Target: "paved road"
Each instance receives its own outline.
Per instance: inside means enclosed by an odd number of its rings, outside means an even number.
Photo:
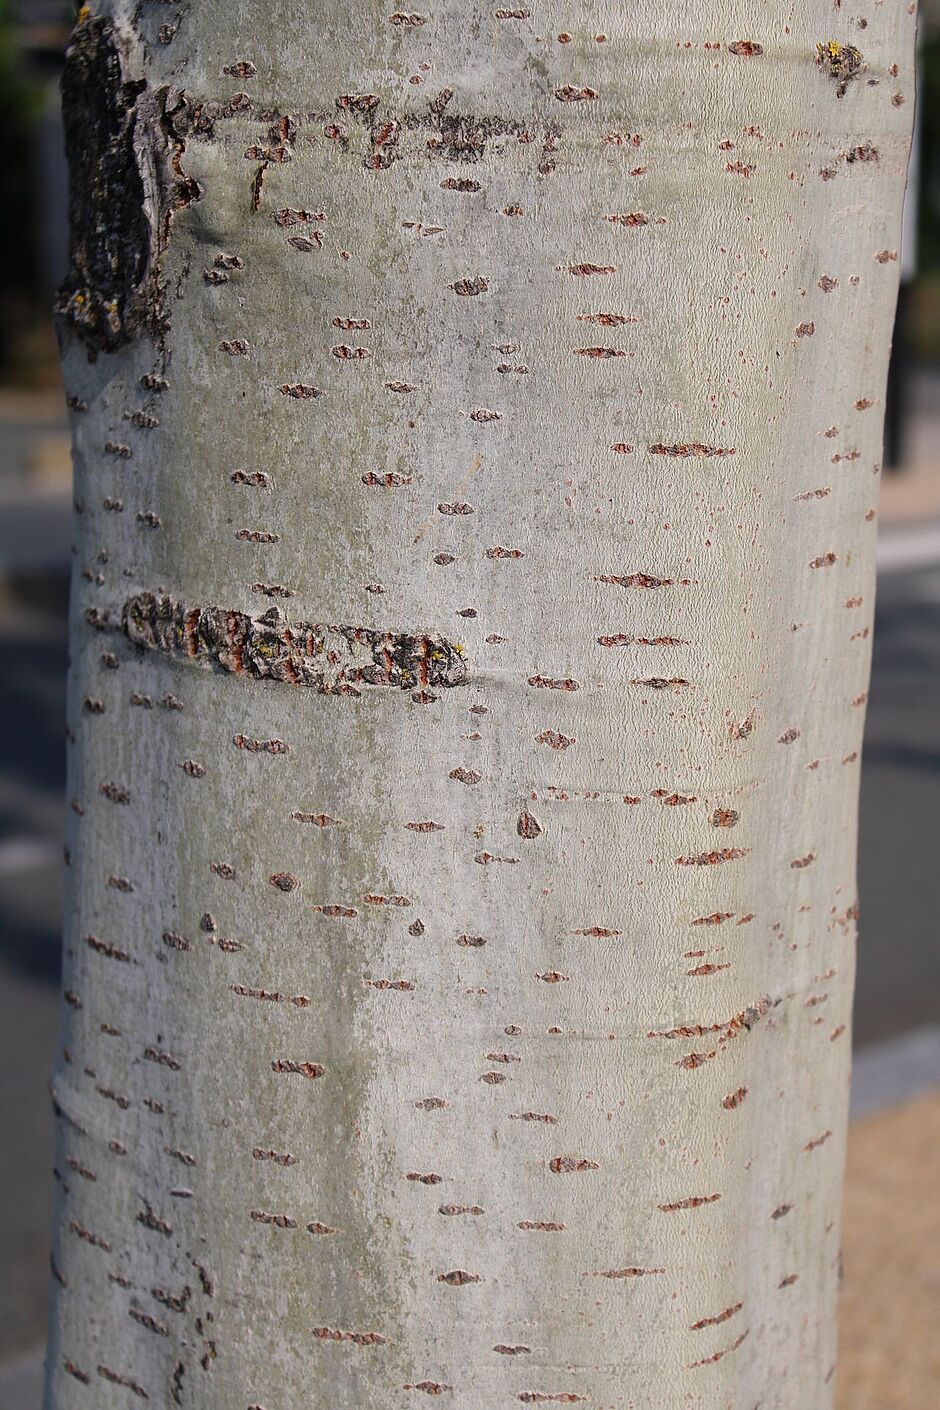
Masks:
[[[22,578],[19,591],[0,587],[0,886],[0,1129],[17,1134],[0,1148],[0,1336],[7,1352],[36,1345],[42,1338],[45,1315],[51,1153],[47,1077],[55,1039],[61,890],[59,857],[64,785],[63,686],[66,653],[64,575]],[[937,916],[940,898],[933,890],[940,824],[940,529],[936,530],[936,555],[915,546],[908,555],[916,566],[906,569],[902,539],[887,545],[877,613],[873,675],[863,773],[860,864],[861,920],[855,1037],[860,1048],[939,1020],[940,976]],[[52,515],[48,523],[59,533],[60,521]]]
[[[46,1086],[56,1037],[64,774],[64,676],[66,655],[65,620],[61,610],[27,612],[8,594],[0,607],[0,899],[0,1126],[6,1137],[0,1144],[0,1343],[6,1353],[33,1344],[43,1335],[47,1273],[47,1231],[51,1193],[51,1118]]]
[[[875,623],[873,669],[863,765],[859,870],[861,912],[855,1042],[868,1044],[940,1017],[940,950],[937,917],[940,910],[940,891],[934,892],[940,837],[940,552],[932,565],[881,573]]]

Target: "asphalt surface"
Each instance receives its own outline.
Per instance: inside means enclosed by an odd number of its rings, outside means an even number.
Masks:
[[[45,1326],[52,1157],[50,1108],[46,1088],[57,1027],[64,773],[65,574],[36,567],[37,556],[25,555],[23,570],[0,581],[0,1110],[0,1127],[7,1135],[0,1152],[0,1370],[10,1357],[42,1342]],[[915,567],[904,568],[903,535],[895,540],[880,582],[874,642],[874,661],[862,779],[860,882],[861,917],[854,1042],[859,1050],[940,1020],[940,948],[937,943],[938,893],[933,889],[940,823],[940,530],[936,561],[919,550],[910,554]],[[43,519],[62,566],[61,503]]]
[[[940,841],[940,556],[933,566],[882,573],[879,583],[874,636],[873,668],[863,755],[859,855],[860,919],[855,1023],[855,1045],[863,1046],[940,1019],[940,948],[937,923],[940,895],[934,888]]]

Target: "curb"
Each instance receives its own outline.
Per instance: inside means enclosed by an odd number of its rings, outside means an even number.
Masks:
[[[856,1120],[923,1095],[940,1084],[940,1024],[922,1027],[861,1050],[854,1058],[850,1102],[850,1120]]]

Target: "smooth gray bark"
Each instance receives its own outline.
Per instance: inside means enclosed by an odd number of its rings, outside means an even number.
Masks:
[[[73,270],[61,301],[67,389],[74,412],[77,550],[72,607],[70,886],[62,1047],[55,1074],[59,1180],[47,1410],[120,1410],[141,1401],[211,1410],[388,1410],[434,1398],[464,1410],[547,1402],[651,1410],[822,1410],[831,1404],[855,925],[855,811],[869,657],[881,426],[912,96],[913,6],[875,2],[863,19],[825,0],[507,6],[442,0],[414,12],[338,0],[139,5],[112,0],[81,12],[66,87],[74,179]]]

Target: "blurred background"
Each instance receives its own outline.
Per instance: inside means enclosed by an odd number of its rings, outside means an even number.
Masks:
[[[873,672],[862,777],[859,970],[855,1017],[856,1058],[846,1211],[839,1410],[921,1410],[938,1401],[940,1301],[940,896],[933,888],[940,844],[940,2],[923,4],[918,132],[907,206],[901,289],[888,407]],[[57,1031],[64,797],[64,697],[71,500],[69,441],[49,308],[66,268],[66,182],[57,83],[74,8],[69,0],[0,0],[0,130],[6,132],[0,254],[0,1132],[0,1410],[39,1410],[52,1187],[51,1110],[46,1088]]]

